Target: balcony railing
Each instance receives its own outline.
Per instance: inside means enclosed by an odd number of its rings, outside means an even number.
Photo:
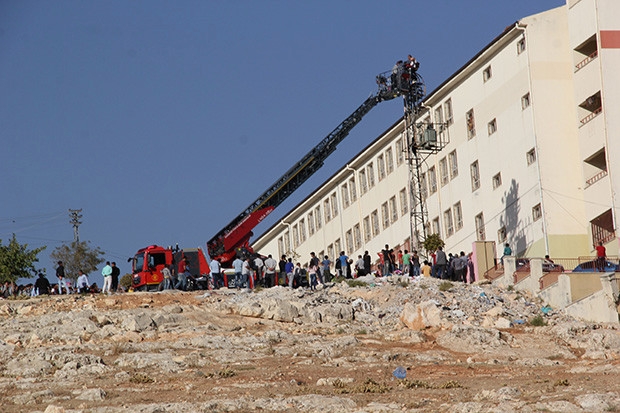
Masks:
[[[602,112],[602,107],[600,107],[596,109],[587,116],[580,120],[580,127],[588,123]]]
[[[585,188],[586,188],[592,185],[603,178],[608,175],[608,172],[605,170],[603,170],[586,180],[586,183]]]
[[[575,68],[574,72],[576,72],[583,68],[584,67],[598,56],[598,51],[593,52],[590,56],[588,56],[576,65]]]

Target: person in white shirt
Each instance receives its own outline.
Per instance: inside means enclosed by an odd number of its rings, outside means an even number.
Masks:
[[[271,254],[269,254],[267,259],[264,261],[265,269],[265,287],[268,288],[275,286],[275,280],[276,268],[279,264],[273,259]]]
[[[210,264],[210,268],[213,279],[214,284],[214,288],[217,289],[221,288],[224,286],[224,282],[223,277],[221,271],[221,265],[218,259],[217,258],[212,260]]]
[[[80,269],[80,275],[77,280],[77,288],[79,293],[83,293],[84,294],[89,292],[90,288],[90,284],[87,276],[82,269],[81,271]]]

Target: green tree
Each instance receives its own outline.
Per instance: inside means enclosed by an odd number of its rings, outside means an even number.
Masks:
[[[74,241],[69,244],[64,243],[53,251],[50,255],[51,259],[55,262],[62,261],[64,265],[66,277],[75,282],[79,276],[79,271],[82,270],[87,274],[96,270],[99,264],[105,261],[103,257],[104,253],[99,247],[91,247],[89,241]]]
[[[19,244],[14,233],[8,245],[4,246],[0,239],[0,282],[3,283],[7,281],[14,282],[21,278],[33,278],[37,271],[34,265],[38,260],[37,255],[47,247],[45,246],[28,251],[28,244]]]
[[[426,238],[423,243],[423,247],[424,247],[426,251],[430,253],[436,250],[440,247],[444,248],[445,242],[441,239],[440,235],[435,233],[428,236]]]

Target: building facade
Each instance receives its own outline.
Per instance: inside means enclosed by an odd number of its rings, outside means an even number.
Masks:
[[[416,233],[438,233],[445,242],[447,252],[470,252],[475,241],[494,241],[498,246],[508,242],[516,256],[578,257],[591,255],[599,240],[607,246],[608,255],[618,255],[616,206],[618,202],[620,172],[620,119],[612,115],[620,112],[620,79],[617,75],[620,65],[620,3],[614,0],[568,0],[565,6],[523,18],[507,28],[467,63],[425,98],[422,111],[412,125],[406,125],[404,118],[394,124],[254,242],[253,247],[259,254],[298,255],[301,262],[306,262],[311,251],[334,258],[343,250],[352,259],[368,250],[375,259],[386,243],[396,249],[417,249]],[[433,125],[443,143],[434,154],[423,155],[411,148],[421,145],[419,133],[408,133],[421,125]],[[425,228],[415,228],[413,215],[423,210]],[[415,173],[415,163],[420,164],[419,173]]]

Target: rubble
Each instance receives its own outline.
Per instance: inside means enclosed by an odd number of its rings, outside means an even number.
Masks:
[[[550,308],[523,291],[507,291],[489,284],[460,284],[433,279],[397,277],[365,277],[350,286],[347,282],[328,284],[315,291],[278,287],[253,291],[220,290],[205,292],[132,293],[112,296],[51,296],[19,301],[4,301],[0,306],[0,404],[5,412],[100,412],[141,411],[192,412],[297,411],[372,412],[547,411],[562,412],[613,411],[620,408],[620,370],[620,332],[617,324],[592,324],[573,319]]]

